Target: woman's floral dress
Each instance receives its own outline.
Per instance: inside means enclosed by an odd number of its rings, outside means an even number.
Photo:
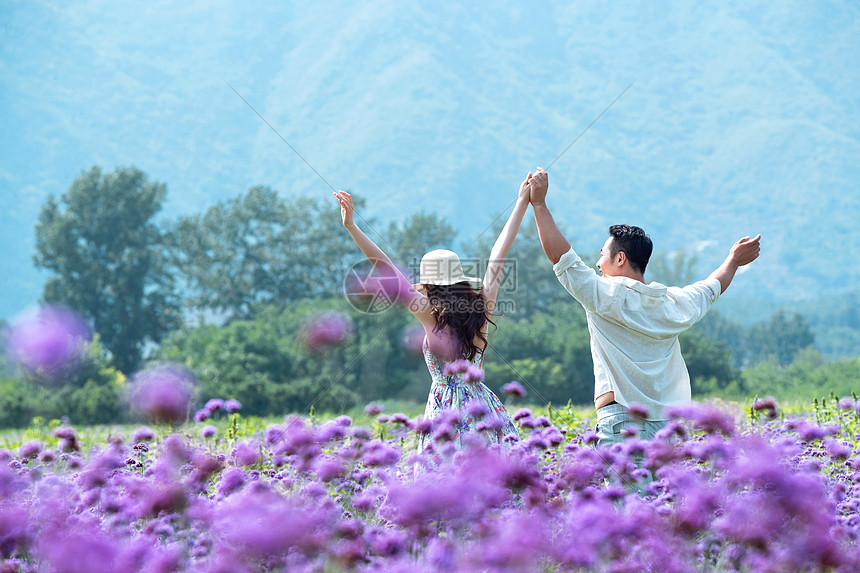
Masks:
[[[423,352],[432,380],[428,401],[425,410],[425,419],[434,421],[435,429],[434,434],[426,438],[438,438],[439,431],[447,431],[445,438],[454,442],[459,446],[463,447],[463,434],[474,433],[478,435],[488,444],[498,444],[509,445],[519,439],[518,431],[508,412],[497,396],[480,380],[470,381],[470,374],[482,368],[484,350],[480,348],[472,361],[461,360],[457,362],[471,367],[468,372],[450,372],[454,364],[431,352],[426,335],[423,342]],[[419,447],[424,448],[426,439],[422,438]],[[450,423],[446,429],[444,423],[446,419]]]

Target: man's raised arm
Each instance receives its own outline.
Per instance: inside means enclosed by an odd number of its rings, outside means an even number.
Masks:
[[[541,244],[548,258],[553,265],[557,263],[562,256],[570,250],[570,245],[555,223],[545,201],[548,188],[548,176],[545,170],[538,167],[530,182],[530,201],[533,207],[535,219]]]
[[[730,284],[738,268],[750,263],[758,257],[760,252],[760,242],[761,236],[760,234],[753,238],[745,237],[736,242],[732,247],[728,256],[724,262],[711,274],[709,278],[717,278],[721,285],[721,293],[726,291]]]

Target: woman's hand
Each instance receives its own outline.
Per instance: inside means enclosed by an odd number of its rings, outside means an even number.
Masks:
[[[343,191],[338,191],[333,194],[340,202],[342,219],[344,227],[348,228],[354,225],[353,216],[354,208],[350,193]]]
[[[518,200],[520,201],[524,200],[528,203],[530,192],[530,183],[533,175],[530,171],[525,180],[521,184],[518,194]]]

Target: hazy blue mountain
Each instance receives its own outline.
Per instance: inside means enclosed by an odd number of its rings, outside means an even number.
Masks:
[[[856,224],[860,212],[860,6],[854,2],[552,2],[540,7],[444,1],[424,5],[394,1],[287,3],[137,2],[39,3],[5,0],[0,15],[0,239],[3,243],[0,317],[10,317],[37,300],[44,277],[31,266],[37,213],[48,194],[61,195],[83,168],[134,165],[169,187],[165,218],[198,211],[262,183],[288,196],[331,194],[331,190],[225,83],[226,79],[334,188],[347,188],[368,199],[365,215],[383,223],[422,208],[442,214],[460,230],[458,247],[465,249],[513,198],[521,178],[536,165],[547,166],[632,81],[634,86],[550,168],[551,206],[567,235],[587,254],[602,244],[608,224],[623,221],[646,227],[660,250],[699,249],[703,274],[719,262],[737,237],[762,232],[764,254],[726,297],[794,300],[836,294],[858,285],[860,249]]]

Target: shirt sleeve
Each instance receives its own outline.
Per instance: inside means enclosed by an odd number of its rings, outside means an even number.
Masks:
[[[597,312],[602,300],[600,278],[594,270],[585,264],[572,248],[563,255],[553,267],[559,281],[566,290],[589,311]]]
[[[719,280],[715,278],[710,278],[705,280],[696,282],[681,289],[691,302],[697,314],[694,318],[693,322],[701,320],[708,311],[712,305],[719,297],[721,293],[721,284]]]

